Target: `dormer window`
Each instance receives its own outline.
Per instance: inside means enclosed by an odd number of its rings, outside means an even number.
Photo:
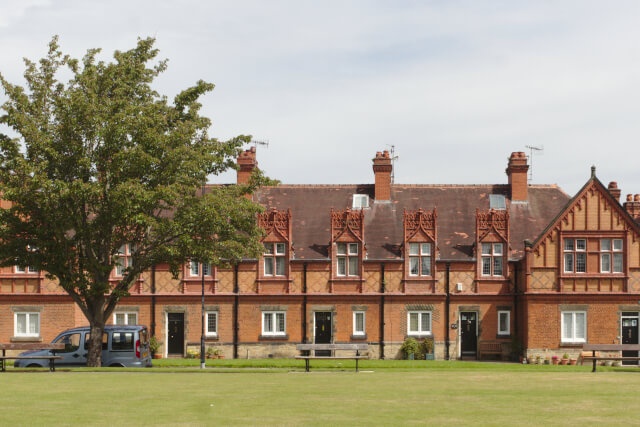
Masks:
[[[264,255],[264,276],[285,276],[285,254],[286,250],[285,243],[264,243],[265,250]]]
[[[501,243],[481,243],[482,274],[484,276],[503,276],[503,262],[504,253],[503,249],[504,245]]]
[[[369,206],[369,196],[364,194],[354,194],[353,197],[352,207],[353,209],[357,209],[368,208]]]
[[[359,252],[358,243],[336,243],[337,263],[337,276],[358,276],[358,254]]]
[[[492,194],[488,197],[490,197],[490,209],[499,210],[506,210],[506,205],[505,196],[501,194]]]
[[[409,258],[410,266],[409,272],[410,276],[431,276],[431,243],[409,243]]]

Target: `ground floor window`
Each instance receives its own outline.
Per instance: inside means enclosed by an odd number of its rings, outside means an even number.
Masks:
[[[563,342],[586,342],[586,318],[587,320],[586,312],[580,311],[567,311],[561,313],[562,319],[562,330],[561,336]]]
[[[431,311],[409,311],[408,314],[408,335],[427,335],[431,333]]]
[[[14,322],[15,326],[14,332],[15,336],[38,337],[40,334],[40,313],[34,312],[15,312]]]
[[[365,335],[365,312],[363,311],[355,311],[353,314],[353,335]]]
[[[262,312],[262,335],[286,335],[286,312]]]
[[[133,312],[118,312],[114,314],[114,318],[113,320],[115,325],[137,325],[137,313]]]
[[[210,312],[206,312],[206,321],[205,323],[206,327],[206,335],[211,336],[217,336],[218,313],[214,311]]]
[[[510,333],[510,311],[498,311],[498,334],[501,335],[509,335]]]

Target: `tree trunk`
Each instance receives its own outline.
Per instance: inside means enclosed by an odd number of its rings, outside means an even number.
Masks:
[[[88,353],[87,358],[87,367],[100,367],[101,365],[102,346],[105,323],[97,321],[90,319],[90,337]]]

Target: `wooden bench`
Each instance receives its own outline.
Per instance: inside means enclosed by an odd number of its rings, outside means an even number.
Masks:
[[[296,348],[298,351],[311,353],[317,351],[329,351],[342,350],[355,351],[355,355],[351,356],[326,356],[306,355],[296,356],[296,359],[305,359],[305,371],[310,372],[310,360],[319,359],[353,359],[356,363],[355,369],[358,373],[358,363],[359,359],[366,359],[369,357],[365,355],[360,355],[360,351],[364,351],[368,350],[368,344],[357,343],[359,344],[297,344]]]
[[[602,360],[619,360],[623,361],[628,360],[632,360],[639,361],[640,357],[607,356],[602,356],[597,352],[636,351],[640,351],[640,344],[585,344],[582,350],[592,352],[592,356],[582,356],[582,363],[585,360],[591,360],[593,364],[592,372],[596,372],[597,361]]]
[[[483,355],[488,354],[494,354],[499,355],[502,361],[502,342],[498,341],[480,341],[478,345],[478,360],[481,360]]]
[[[55,367],[54,361],[63,358],[62,356],[55,356],[55,350],[64,350],[66,344],[62,343],[12,343],[4,344],[0,343],[0,348],[2,351],[2,356],[0,356],[0,361],[1,371],[5,372],[6,368],[5,363],[6,360],[36,360],[49,359],[49,370],[54,373]],[[20,350],[24,351],[35,350],[53,350],[54,354],[45,356],[6,356],[6,350]]]

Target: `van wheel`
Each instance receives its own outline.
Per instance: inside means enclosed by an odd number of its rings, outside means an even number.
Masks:
[[[37,364],[33,364],[33,363],[28,365],[25,367],[30,368],[38,368],[43,367]]]
[[[124,365],[115,363],[110,365],[108,366],[110,367],[124,367]]]

